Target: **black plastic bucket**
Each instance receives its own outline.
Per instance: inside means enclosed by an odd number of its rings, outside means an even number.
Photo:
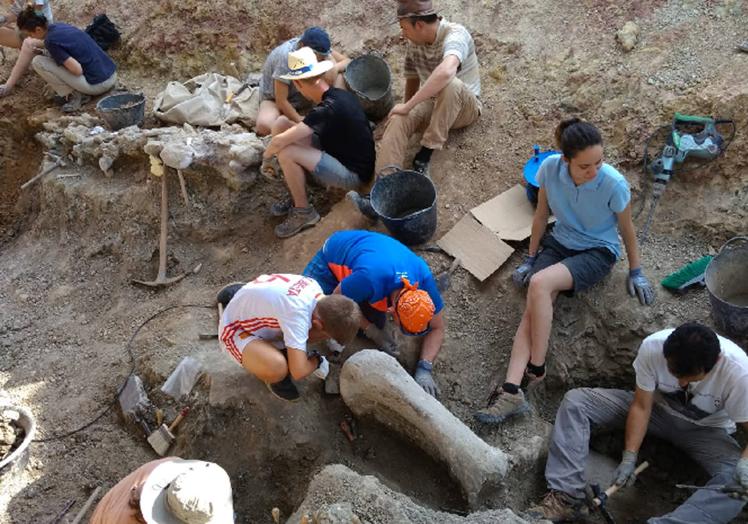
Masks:
[[[346,68],[344,78],[347,88],[358,98],[368,118],[373,121],[378,121],[386,117],[394,104],[394,100],[391,85],[391,72],[387,63],[379,56],[368,54],[352,60]]]
[[[141,125],[144,119],[145,105],[145,98],[144,94],[123,93],[106,96],[97,103],[96,110],[112,131],[115,131],[133,125]]]
[[[737,236],[727,241],[708,265],[705,274],[705,281],[709,294],[713,319],[718,331],[726,335],[740,339],[744,338],[748,339],[748,236]],[[742,242],[742,245],[735,245],[736,242]]]
[[[413,171],[397,171],[392,174],[378,178],[371,191],[371,204],[373,208],[392,235],[406,245],[417,245],[428,241],[434,234],[437,224],[437,193],[433,182],[427,177],[420,173]]]

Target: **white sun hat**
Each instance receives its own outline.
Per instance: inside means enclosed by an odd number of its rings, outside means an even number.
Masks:
[[[214,463],[194,460],[184,460],[176,458],[156,467],[147,478],[143,486],[140,501],[141,512],[147,524],[234,524],[231,483],[228,475],[221,467]]]
[[[317,57],[313,49],[309,47],[303,47],[288,54],[288,66],[290,70],[287,74],[278,77],[285,80],[297,80],[319,76],[325,73],[334,67],[334,63],[329,60],[325,60],[318,62]]]

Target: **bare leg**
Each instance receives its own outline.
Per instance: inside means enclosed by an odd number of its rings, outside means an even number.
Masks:
[[[520,384],[526,366],[530,362],[538,366],[545,362],[553,317],[553,302],[560,291],[568,290],[573,288],[573,278],[568,269],[562,263],[557,263],[543,270],[532,276],[528,291],[526,308],[515,338],[507,374],[507,382],[514,384]]]
[[[256,134],[259,136],[265,136],[271,133],[274,124],[281,114],[273,100],[263,100],[260,104],[256,125]]]
[[[0,27],[0,46],[4,47],[8,47],[17,49],[21,49],[21,43],[15,30],[11,28],[7,27]]]
[[[288,374],[288,365],[285,357],[280,351],[267,341],[261,340],[254,340],[245,346],[242,356],[242,365],[248,372],[256,377],[260,380],[267,383],[275,383],[284,379]]]
[[[305,171],[313,171],[321,158],[321,151],[312,147],[298,144],[294,144],[286,147],[278,153],[278,159],[287,185],[294,201],[294,207],[299,208],[305,208],[309,207],[305,186]]]

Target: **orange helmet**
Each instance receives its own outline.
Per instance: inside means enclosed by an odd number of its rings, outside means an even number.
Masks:
[[[429,295],[426,291],[418,289],[418,283],[412,285],[405,277],[401,277],[404,288],[397,299],[395,306],[395,310],[400,321],[401,327],[409,334],[424,334],[428,332],[429,324],[434,315],[435,309],[434,303]]]

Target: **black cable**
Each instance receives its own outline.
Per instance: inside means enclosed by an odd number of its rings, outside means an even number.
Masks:
[[[85,430],[93,425],[111,411],[118,402],[120,395],[124,389],[130,376],[134,374],[136,365],[135,362],[135,356],[132,349],[132,343],[140,331],[150,322],[161,315],[174,309],[189,308],[196,308],[213,309],[214,305],[188,304],[179,304],[165,307],[152,315],[142,322],[134,331],[124,347],[128,354],[130,361],[130,370],[111,403],[104,408],[98,415],[88,422],[77,428],[62,434],[54,435],[39,439],[33,439],[32,443],[43,443],[63,439]]]

